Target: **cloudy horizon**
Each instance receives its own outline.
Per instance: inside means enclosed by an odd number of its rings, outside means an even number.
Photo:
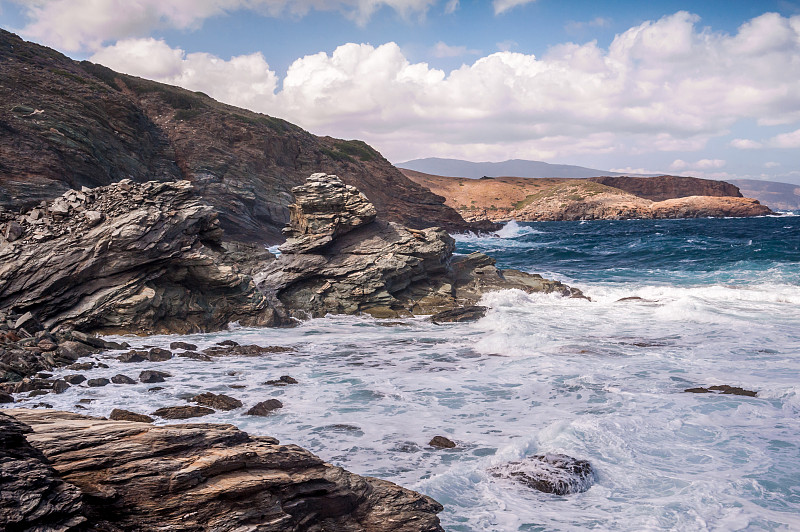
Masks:
[[[637,13],[635,2],[614,9],[584,6],[576,13],[546,0],[500,0],[478,4],[446,0],[110,0],[101,4],[90,0],[0,0],[0,26],[78,59],[88,59],[126,73],[205,92],[220,101],[285,119],[319,135],[364,139],[394,162],[427,157],[447,157],[478,161],[526,159],[636,173],[674,173],[721,179],[747,178],[800,183],[800,9],[789,1],[766,5],[775,9],[730,8],[725,19],[701,10],[681,10],[666,1]]]

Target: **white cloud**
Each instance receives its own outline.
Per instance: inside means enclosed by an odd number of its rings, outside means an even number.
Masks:
[[[432,50],[432,56],[439,58],[444,58],[461,57],[467,55],[479,55],[481,50],[469,49],[465,46],[451,46],[441,41],[438,41]]]
[[[769,144],[774,147],[779,148],[800,148],[800,129],[799,129],[792,132],[778,135],[769,140]]]
[[[680,159],[677,159],[671,163],[669,168],[672,170],[681,170],[686,169],[689,165],[688,163]]]
[[[740,139],[738,138],[731,141],[730,144],[732,147],[740,149],[759,149],[763,147],[763,145],[756,141],[748,139]]]
[[[766,168],[776,168],[781,166],[781,163],[773,161],[765,162],[763,166]]]
[[[361,24],[365,24],[375,11],[386,6],[406,17],[415,13],[424,14],[438,0],[11,0],[26,7],[27,16],[33,21],[20,31],[27,38],[67,51],[97,51],[106,43],[128,38],[143,37],[158,28],[194,29],[200,26],[205,19],[244,9],[248,9],[269,16],[303,16],[312,10],[341,12]]]
[[[493,0],[493,4],[495,15],[499,15],[515,7],[525,5],[533,2],[536,0]]]
[[[296,59],[283,77],[282,87],[260,53],[226,60],[207,54],[187,54],[152,39],[128,39],[99,51],[92,59],[123,71],[203,91],[226,102],[279,116],[316,132],[350,138],[364,138],[396,160],[421,154],[498,158],[531,154],[551,158],[580,153],[637,153],[698,151],[742,120],[779,120],[796,111],[800,122],[800,16],[786,18],[766,14],[742,26],[740,33],[729,35],[697,27],[697,16],[682,12],[658,20],[646,22],[618,35],[606,50],[594,42],[553,46],[543,57],[506,51],[489,54],[448,73],[423,63],[411,63],[395,42],[376,46],[348,43],[329,53],[322,52]],[[800,133],[794,131],[764,142],[789,147],[800,145]],[[691,169],[720,169],[721,159],[698,160]],[[761,144],[744,138],[731,141],[734,148],[755,149]],[[774,30],[780,37],[758,39],[758,34]],[[442,43],[443,52],[463,51]],[[784,35],[788,28],[794,31],[794,41]],[[752,44],[760,53],[755,53],[745,45]]]
[[[505,52],[511,51],[519,46],[518,42],[511,40],[506,40],[496,43],[497,50]]]
[[[670,170],[674,170],[679,171],[689,169],[699,170],[716,169],[724,167],[726,164],[726,160],[714,159],[703,159],[693,162],[687,162],[681,159],[677,159],[669,165]]]
[[[448,0],[447,4],[446,4],[444,12],[447,14],[451,14],[453,13],[458,9],[459,5],[459,0]]]

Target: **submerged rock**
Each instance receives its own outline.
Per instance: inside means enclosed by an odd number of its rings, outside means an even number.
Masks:
[[[257,530],[265,532],[337,530],[343,532],[443,532],[436,515],[443,507],[432,499],[383,480],[355,475],[327,463],[299,446],[281,444],[274,438],[249,435],[230,425],[210,424],[171,425],[167,427],[104,420],[63,412],[14,409],[7,411],[34,429],[27,436],[29,452],[39,453],[35,462],[16,465],[18,474],[0,475],[3,488],[0,504],[18,508],[25,492],[43,494],[39,508],[24,507],[28,512],[15,514],[16,530],[34,529],[36,515],[47,530],[67,530],[56,525],[75,516],[74,526],[86,520],[82,517],[81,490],[85,496],[89,530]],[[9,463],[0,459],[0,470],[5,471]],[[0,440],[9,433],[0,427]],[[1,457],[8,446],[0,445]],[[50,510],[35,515],[32,510]]]
[[[728,385],[715,385],[707,388],[702,387],[690,388],[683,391],[693,393],[717,393],[721,394],[745,396],[752,397],[758,396],[756,391],[747,390],[740,387],[736,387]]]
[[[488,470],[494,477],[511,479],[538,491],[560,495],[583,492],[589,489],[594,482],[595,476],[593,468],[589,462],[561,454],[547,454],[531,456],[522,461],[512,462]]]

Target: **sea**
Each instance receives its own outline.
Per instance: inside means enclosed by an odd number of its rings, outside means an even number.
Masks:
[[[306,447],[327,461],[362,475],[380,477],[426,494],[445,505],[440,517],[447,531],[700,530],[800,530],[800,215],[787,215],[756,218],[509,223],[495,234],[456,236],[458,253],[485,252],[496,258],[499,267],[539,273],[581,289],[589,300],[509,290],[486,295],[481,303],[491,308],[485,317],[473,323],[436,325],[422,318],[382,320],[361,316],[333,316],[307,321],[292,329],[231,328],[224,332],[183,336],[121,337],[135,347],[165,347],[177,340],[195,343],[201,349],[222,341],[291,347],[295,352],[200,361],[177,357],[161,363],[122,364],[113,351],[95,357],[109,367],[83,372],[87,377],[136,376],[142,369],[158,369],[174,375],[161,387],[149,384],[72,387],[63,394],[24,399],[17,407],[46,402],[56,408],[106,417],[114,407],[148,414],[161,407],[185,404],[187,399],[202,392],[224,393],[243,400],[245,407],[200,418],[204,422],[232,423],[244,430]],[[538,492],[514,481],[493,476],[490,469],[540,453],[560,453],[591,462],[596,480],[588,491],[562,496]],[[755,391],[757,397],[687,393],[685,389],[725,384]],[[245,416],[247,407],[273,397],[285,406],[268,417]],[[427,443],[438,434],[456,442],[454,449],[434,449]],[[263,384],[286,374],[300,383],[279,388]]]

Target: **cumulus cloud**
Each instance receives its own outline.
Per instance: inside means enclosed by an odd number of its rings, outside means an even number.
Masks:
[[[697,27],[699,18],[683,11],[656,21],[647,21],[618,35],[606,49],[596,43],[556,45],[541,57],[506,50],[491,54],[446,73],[423,62],[411,63],[397,44],[344,44],[330,53],[322,52],[297,59],[283,76],[282,85],[259,53],[227,60],[207,54],[187,54],[152,39],[127,39],[97,52],[93,59],[119,70],[201,90],[221,100],[285,118],[312,131],[351,138],[365,138],[397,160],[420,153],[491,158],[534,156],[548,159],[576,153],[642,153],[703,150],[710,139],[726,134],[740,120],[787,120],[788,115],[800,122],[800,16],[788,18],[769,14],[751,20],[732,36]],[[787,148],[800,145],[800,130],[775,137],[770,143]],[[719,169],[725,161],[701,158],[686,168]],[[730,145],[742,149],[758,148],[760,142],[736,138]],[[443,43],[442,52],[452,49]]]
[[[498,15],[507,11],[515,7],[528,4],[533,2],[536,0],[493,0],[493,5],[495,14]]]
[[[25,6],[28,18],[33,21],[20,32],[27,38],[67,51],[94,51],[100,49],[103,44],[121,39],[141,37],[156,29],[163,28],[190,29],[199,27],[205,19],[243,9],[247,9],[271,16],[302,16],[313,10],[341,12],[361,24],[365,24],[375,11],[386,6],[406,17],[416,13],[424,14],[438,0],[167,0],[11,0]]]

